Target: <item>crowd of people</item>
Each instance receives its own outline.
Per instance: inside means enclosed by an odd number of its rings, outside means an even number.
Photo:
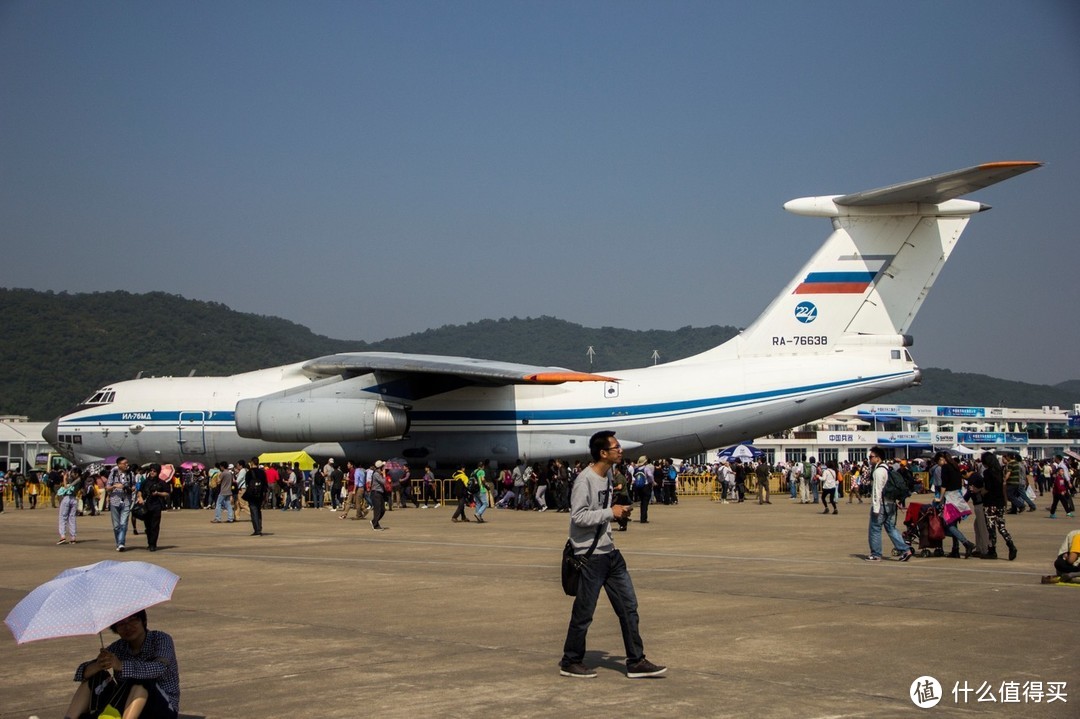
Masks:
[[[416,477],[402,460],[328,462],[305,471],[299,464],[262,463],[256,458],[206,467],[196,464],[176,469],[172,464],[135,466],[120,456],[114,466],[0,476],[0,488],[8,485],[17,509],[34,509],[43,494],[58,511],[58,544],[77,544],[77,517],[109,514],[118,552],[126,551],[128,532],[138,535],[140,523],[149,550],[157,551],[162,512],[197,509],[214,510],[212,523],[232,523],[247,513],[254,537],[263,535],[263,510],[327,509],[343,519],[368,520],[375,531],[383,531],[384,513],[410,506],[423,509],[454,505],[451,522],[487,523],[489,509],[569,513],[573,483],[587,464],[560,460],[498,467],[483,459],[474,466],[459,465],[450,478],[438,478],[429,465]],[[706,466],[641,456],[612,463],[613,504],[636,507],[637,518],[619,517],[615,531],[627,531],[631,521],[648,524],[650,504],[678,505],[681,491],[690,481],[712,487],[713,498],[725,503],[773,503],[772,489],[786,494],[792,503],[820,505],[820,514],[839,514],[838,504],[870,503],[869,561],[881,561],[881,533],[892,540],[893,555],[906,562],[915,552],[912,526],[902,532],[899,510],[905,510],[909,494],[932,493],[929,501],[941,517],[942,533],[953,542],[948,557],[997,559],[998,536],[1005,543],[1009,560],[1019,553],[1005,516],[1037,510],[1036,500],[1049,498],[1049,518],[1074,517],[1076,460],[1062,457],[1028,462],[1011,452],[964,456],[942,451],[930,459],[888,459],[884,449],[873,448],[865,461],[805,460],[770,464],[763,454],[754,460],[725,459]],[[903,491],[888,488],[892,474]],[[973,534],[970,539],[961,528],[969,525]]]
[[[34,509],[43,495],[69,519],[108,513],[119,526],[118,514],[140,503],[142,484],[153,471],[163,484],[153,503],[162,511],[189,509],[214,510],[214,522],[235,522],[238,513],[251,511],[244,495],[250,468],[257,468],[267,483],[260,509],[290,511],[329,509],[343,518],[367,519],[381,498],[384,511],[407,507],[430,508],[457,503],[476,510],[471,519],[456,511],[454,521],[483,521],[488,508],[543,512],[569,512],[571,485],[586,463],[555,459],[542,463],[517,462],[513,467],[498,467],[483,459],[474,466],[459,465],[449,478],[436,476],[430,465],[417,475],[401,460],[328,462],[305,470],[297,463],[262,463],[256,458],[207,467],[197,464],[176,469],[171,465],[120,466],[121,457],[113,467],[0,474],[0,487],[8,485],[15,509]],[[640,522],[647,522],[650,504],[676,505],[689,480],[712,487],[713,497],[726,504],[757,500],[757,504],[772,504],[771,485],[797,503],[821,505],[821,514],[837,514],[837,503],[860,504],[872,498],[872,461],[804,460],[770,464],[764,455],[754,460],[726,459],[707,465],[674,462],[669,459],[651,460],[644,455],[614,464],[618,502],[639,505]],[[958,471],[966,497],[968,481],[984,476],[988,455],[1002,467],[1006,503],[1002,514],[1017,514],[1036,509],[1035,500],[1050,494],[1050,518],[1057,518],[1059,509],[1074,517],[1076,459],[1060,457],[1027,462],[1014,453],[987,453],[981,457],[963,455],[943,464],[935,458],[886,460],[890,469],[903,476],[911,493],[931,492],[942,496],[942,474],[951,479]],[[378,474],[382,491],[373,484]],[[126,537],[118,534],[118,547]]]

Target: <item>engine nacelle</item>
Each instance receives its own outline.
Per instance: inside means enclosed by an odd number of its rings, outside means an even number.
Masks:
[[[361,441],[396,438],[406,434],[409,426],[408,411],[403,407],[372,399],[342,398],[315,398],[304,396],[300,397],[259,398],[242,400],[237,403],[235,417],[237,433],[245,438],[282,442],[322,442]]]

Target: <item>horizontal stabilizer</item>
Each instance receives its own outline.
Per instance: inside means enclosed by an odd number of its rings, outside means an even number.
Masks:
[[[836,205],[861,207],[909,203],[939,204],[1000,182],[1042,166],[1041,162],[1017,161],[989,163],[876,189],[846,195],[832,199]]]

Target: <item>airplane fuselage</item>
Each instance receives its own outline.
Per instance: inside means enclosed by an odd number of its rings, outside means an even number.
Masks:
[[[646,447],[655,456],[683,457],[786,428],[864,402],[918,381],[918,370],[907,354],[879,346],[799,359],[799,372],[793,376],[790,357],[762,357],[750,362],[734,359],[672,364],[607,373],[618,381],[533,386],[467,387],[417,401],[385,395],[385,388],[372,378],[356,393],[409,406],[410,427],[406,436],[394,439],[335,442],[273,442],[239,436],[234,413],[238,401],[311,385],[301,363],[227,377],[173,377],[130,380],[109,385],[113,395],[110,404],[82,405],[56,421],[56,446],[78,462],[96,461],[111,455],[124,455],[142,462],[233,461],[267,452],[306,449],[315,456],[371,460],[395,456],[444,466],[486,458],[494,462],[535,461],[584,458],[588,453],[588,436],[601,429],[615,430],[626,448]]]

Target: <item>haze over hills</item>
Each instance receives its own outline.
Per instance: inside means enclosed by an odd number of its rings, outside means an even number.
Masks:
[[[162,292],[136,294],[120,291],[78,294],[0,288],[5,331],[0,356],[4,372],[0,379],[0,414],[28,415],[32,420],[49,420],[109,382],[145,375],[232,374],[344,351],[392,351],[471,356],[499,360],[599,371],[650,365],[656,352],[660,363],[683,358],[718,345],[739,331],[729,326],[638,331],[608,327],[589,328],[550,317],[487,320],[447,326],[372,343],[331,339],[285,319],[236,312],[222,304],[191,300]],[[1080,379],[1053,386],[1037,385],[926,367],[923,385],[880,398],[883,403],[1032,407],[1054,404],[1067,409],[1080,402]]]

